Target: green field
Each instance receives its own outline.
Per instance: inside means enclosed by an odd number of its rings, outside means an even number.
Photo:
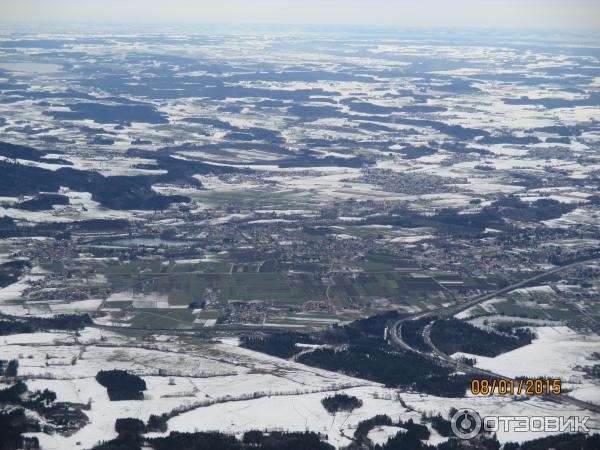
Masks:
[[[278,303],[300,303],[311,300],[324,300],[324,294],[325,288],[319,278],[311,274],[265,273],[246,272],[235,272],[230,274],[190,273],[150,274],[139,273],[128,276],[113,275],[109,278],[115,287],[123,289],[130,288],[136,293],[148,294],[152,292],[167,294],[170,305],[187,305],[192,302],[203,302],[206,298],[206,294],[209,289],[217,294],[217,299],[224,303],[230,300],[263,300]]]
[[[413,305],[420,300],[430,304],[442,300],[438,297],[439,291],[446,291],[441,287],[430,277],[424,277],[414,278],[400,272],[387,272],[385,273],[360,273],[355,278],[338,276],[334,278],[334,285],[330,290],[330,295],[341,301],[362,303],[366,300],[379,297],[387,298],[394,302],[405,301]]]
[[[571,320],[577,318],[577,313],[568,309],[562,309],[557,307],[547,308],[538,307],[534,308],[524,307],[509,301],[503,301],[505,302],[494,303],[493,306],[499,313],[507,315],[521,316],[540,319],[563,320]]]
[[[278,209],[306,209],[308,203],[315,200],[305,191],[297,190],[291,189],[291,190],[275,192],[271,189],[259,188],[254,189],[213,191],[214,190],[200,191],[192,195],[193,199],[205,203],[215,206],[230,204],[234,203],[240,207],[249,209],[262,208],[269,204],[269,208]],[[319,208],[318,203],[314,207]]]
[[[358,316],[370,315],[400,304],[415,306],[423,310],[452,301],[464,285],[460,283],[440,285],[439,281],[462,281],[458,275],[446,273],[436,273],[434,278],[426,275],[417,268],[414,261],[398,258],[392,255],[370,253],[356,260],[339,264],[343,266],[361,267],[363,272],[323,276],[324,267],[317,262],[304,262],[293,264],[273,259],[261,260],[261,256],[254,248],[238,248],[231,251],[216,262],[206,262],[176,263],[172,260],[138,260],[105,268],[104,272],[114,290],[129,290],[135,295],[156,293],[166,295],[170,306],[187,306],[191,304],[217,301],[222,307],[231,301],[244,301],[259,300],[272,303],[274,308],[296,307],[308,301],[324,302],[338,312],[357,310]],[[494,285],[502,280],[476,279],[467,283],[480,287]],[[136,323],[155,322],[158,318],[145,314],[135,318]],[[276,319],[287,325],[298,323],[291,319]],[[312,326],[319,322],[306,320],[303,325]],[[376,303],[380,299],[387,299],[390,305]],[[331,312],[324,312],[322,318],[331,318]],[[176,323],[167,317],[160,320]],[[419,276],[412,276],[413,267]]]
[[[194,317],[191,310],[187,309],[149,309],[147,310],[137,310],[135,315],[130,322],[131,326],[135,328],[147,328],[151,329],[170,328],[188,328],[196,326],[193,322]]]

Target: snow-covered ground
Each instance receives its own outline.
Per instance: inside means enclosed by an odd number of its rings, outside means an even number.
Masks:
[[[587,377],[583,369],[599,363],[596,355],[600,346],[600,337],[596,335],[589,335],[578,333],[565,326],[538,326],[530,328],[537,334],[537,338],[530,344],[492,358],[483,356],[458,353],[452,356],[462,355],[477,359],[476,366],[497,373],[510,377],[525,376],[531,378],[539,377],[558,378],[562,380],[564,390],[577,399],[600,404],[600,382]]]
[[[167,413],[184,407],[185,411],[169,420],[169,431],[217,430],[238,434],[253,429],[309,430],[327,434],[329,442],[338,447],[348,445],[358,422],[382,413],[396,419],[419,421],[422,413],[447,415],[451,407],[470,407],[484,414],[527,415],[565,414],[564,407],[539,400],[515,401],[506,397],[470,397],[452,400],[386,388],[378,384],[298,364],[238,347],[236,339],[225,339],[215,342],[198,342],[185,337],[161,336],[145,341],[94,328],[88,328],[77,334],[63,332],[23,334],[0,337],[0,359],[19,358],[19,372],[32,390],[47,388],[56,392],[60,401],[87,403],[91,398],[92,408],[87,412],[90,423],[70,437],[37,433],[43,448],[56,450],[91,447],[99,441],[115,437],[114,422],[117,417],[136,417],[146,421],[151,414]],[[116,368],[130,371],[143,377],[148,387],[143,401],[109,401],[105,389],[93,379],[98,371]],[[364,405],[350,413],[328,414],[320,400],[336,390],[360,397]],[[565,336],[573,348],[590,349],[597,341],[591,340],[584,346],[574,333],[562,328],[541,335],[540,340],[548,346],[561,342]],[[500,441],[519,440],[539,437],[510,432],[499,434]],[[373,431],[372,439],[377,441],[394,434],[392,429],[382,428]],[[480,361],[480,365],[506,369],[500,362]],[[553,359],[534,361],[532,367],[542,369]],[[583,411],[573,410],[568,415],[586,415]],[[435,434],[435,441],[444,440]]]
[[[371,442],[376,445],[382,445],[386,443],[390,438],[401,432],[407,431],[403,428],[395,426],[378,426],[369,432],[368,437]]]

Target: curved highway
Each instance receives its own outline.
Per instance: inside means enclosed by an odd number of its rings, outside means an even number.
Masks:
[[[444,366],[451,366],[464,372],[480,375],[485,377],[511,380],[512,378],[486,370],[468,365],[455,360],[437,348],[430,338],[430,331],[436,318],[453,316],[456,314],[480,303],[524,286],[528,284],[564,270],[598,260],[598,258],[592,258],[554,268],[532,277],[490,293],[477,296],[467,301],[447,307],[443,307],[428,311],[414,314],[399,319],[391,326],[389,334],[389,341],[400,349],[415,352]],[[412,347],[403,340],[401,332],[402,324],[408,321],[421,319],[424,318],[432,318],[431,322],[425,326],[422,333],[424,342],[430,347],[431,352],[425,352]],[[545,395],[540,398],[550,401],[568,404],[600,414],[600,406],[595,404],[576,399],[566,395],[562,394],[558,396]]]

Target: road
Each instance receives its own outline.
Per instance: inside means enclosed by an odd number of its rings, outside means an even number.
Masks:
[[[455,360],[437,348],[432,341],[430,337],[431,328],[436,318],[449,317],[485,301],[519,288],[564,270],[598,260],[597,257],[557,267],[519,282],[490,293],[481,295],[461,303],[447,307],[441,307],[430,311],[413,314],[398,320],[392,325],[388,334],[390,342],[400,349],[415,352],[444,366],[451,366],[466,373],[470,373],[484,377],[511,380],[509,377],[465,364]],[[430,348],[432,352],[426,352],[413,348],[404,341],[401,334],[402,323],[412,320],[416,320],[430,317],[432,321],[423,329],[423,340]],[[600,414],[600,406],[595,404],[579,400],[564,394],[557,396],[539,396],[543,399],[564,404],[568,404]]]
[[[490,293],[479,295],[469,300],[446,307],[440,307],[424,312],[415,313],[404,317],[395,322],[391,327],[389,333],[392,343],[403,349],[417,351],[406,344],[402,339],[399,330],[403,322],[425,318],[448,317],[455,315],[478,304],[504,294],[525,286],[530,283],[537,281],[559,272],[595,261],[599,258],[592,258],[553,268],[534,276],[510,285]]]
[[[423,338],[425,342],[432,350],[432,354],[438,359],[443,360],[466,373],[472,373],[483,377],[490,380],[494,378],[510,381],[512,378],[487,370],[470,366],[455,360],[437,348],[432,341],[430,337],[431,330],[434,320],[423,329]],[[537,396],[546,400],[575,406],[582,409],[586,409],[600,414],[600,406],[595,404],[576,399],[564,394],[557,395],[547,395]]]

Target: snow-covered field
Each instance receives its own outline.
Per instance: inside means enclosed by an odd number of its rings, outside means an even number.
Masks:
[[[585,401],[600,404],[600,382],[587,376],[583,369],[598,364],[597,352],[600,347],[600,337],[596,335],[587,335],[576,332],[565,326],[536,326],[530,328],[537,334],[537,338],[530,344],[492,358],[462,353],[458,353],[452,356],[462,355],[477,359],[476,367],[511,377],[525,376],[531,378],[539,377],[558,378],[562,380],[563,390],[575,398]]]
[[[135,417],[146,421],[151,414],[168,413],[176,409],[185,411],[169,420],[169,431],[220,430],[238,435],[252,429],[311,431],[327,434],[329,441],[337,447],[348,445],[357,423],[378,414],[386,414],[395,420],[419,420],[422,413],[447,415],[451,406],[474,408],[482,414],[529,415],[565,414],[564,407],[535,399],[520,401],[497,397],[471,397],[451,400],[386,388],[378,384],[310,367],[240,348],[235,339],[224,339],[219,342],[198,342],[191,338],[158,335],[152,340],[142,340],[88,327],[77,335],[63,332],[24,334],[0,337],[0,359],[19,358],[19,375],[24,376],[31,390],[47,388],[56,392],[60,401],[86,403],[91,400],[91,410],[86,412],[91,422],[70,437],[37,433],[43,448],[55,450],[91,447],[99,441],[115,438],[114,423],[118,417]],[[109,401],[106,390],[93,379],[98,371],[116,368],[130,371],[143,377],[148,387],[143,401]],[[541,333],[540,341],[547,346],[557,345],[566,338],[565,348],[580,349],[580,359],[573,358],[573,364],[583,361],[585,351],[589,351],[598,341],[583,342],[572,333],[562,328]],[[342,391],[360,398],[365,404],[351,413],[328,414],[321,404],[322,397],[336,391]],[[559,354],[536,361],[531,355],[534,351],[527,353],[532,369],[529,374],[551,374],[552,370],[543,370]],[[479,365],[500,370],[513,366],[520,356],[507,354],[507,361],[481,360]],[[500,441],[523,440],[540,436],[509,432],[499,434]],[[372,440],[378,441],[394,434],[392,429],[383,428],[373,431]],[[583,411],[572,410],[569,415],[586,415]]]

